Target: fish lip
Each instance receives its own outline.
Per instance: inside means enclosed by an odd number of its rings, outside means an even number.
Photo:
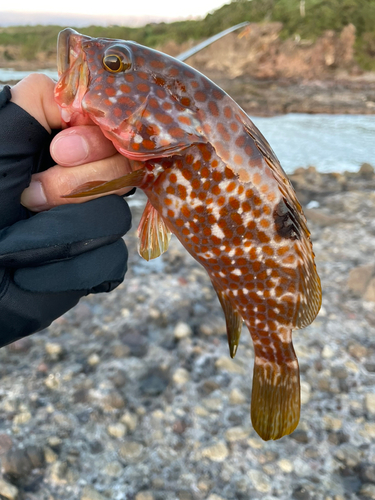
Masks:
[[[69,69],[70,61],[70,56],[69,58],[70,50],[70,37],[72,34],[79,35],[78,32],[70,28],[66,28],[60,32],[58,36],[57,47],[57,65],[59,78],[66,71]]]

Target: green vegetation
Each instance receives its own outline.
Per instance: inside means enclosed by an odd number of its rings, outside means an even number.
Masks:
[[[350,23],[355,24],[357,37],[356,46],[356,57],[359,64],[365,69],[375,69],[375,0],[234,0],[200,20],[192,20],[169,23],[149,24],[143,27],[135,28],[115,26],[109,27],[90,26],[77,31],[94,36],[104,36],[114,38],[131,39],[143,44],[153,47],[163,44],[171,39],[179,43],[192,39],[203,39],[237,23],[247,20],[253,22],[264,22],[279,21],[283,23],[282,38],[298,35],[304,39],[314,40],[326,30],[341,31],[343,27]],[[58,26],[21,26],[21,27],[0,28],[0,46],[19,46],[22,58],[31,60],[38,51],[55,52],[57,34],[63,28]]]

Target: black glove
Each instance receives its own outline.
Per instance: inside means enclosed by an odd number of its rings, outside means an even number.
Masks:
[[[122,282],[127,268],[127,250],[122,237],[131,227],[131,215],[127,203],[119,196],[111,195],[81,204],[62,205],[48,211],[35,214],[29,211],[20,204],[21,193],[29,185],[32,173],[46,169],[55,164],[49,154],[49,146],[54,134],[50,135],[36,120],[16,104],[10,102],[10,89],[6,86],[0,94],[0,347],[47,327],[52,321],[77,304],[80,298],[90,293],[109,292]]]

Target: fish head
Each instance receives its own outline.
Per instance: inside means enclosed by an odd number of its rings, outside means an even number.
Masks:
[[[68,28],[59,33],[58,44],[58,65],[59,79],[55,91],[55,98],[62,111],[63,120],[72,125],[88,120],[98,124],[103,132],[113,143],[120,153],[129,158],[143,161],[156,157],[169,156],[197,142],[205,142],[202,132],[202,126],[189,93],[183,82],[188,71],[193,76],[195,70],[167,55],[134,42],[103,38],[92,38]]]

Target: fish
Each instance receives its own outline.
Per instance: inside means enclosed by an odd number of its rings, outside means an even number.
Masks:
[[[167,250],[171,235],[175,235],[185,248],[208,273],[225,315],[230,356],[235,357],[244,321],[249,331],[254,345],[254,360],[251,411],[252,426],[263,440],[278,439],[293,432],[300,419],[300,379],[298,362],[292,342],[292,330],[305,327],[313,321],[321,307],[321,286],[305,216],[291,184],[269,144],[247,115],[234,100],[212,81],[192,67],[165,54],[131,41],[88,37],[68,28],[58,35],[58,64],[59,80],[55,89],[55,98],[65,122],[71,125],[82,119],[94,122],[120,153],[130,160],[132,172],[112,181],[91,181],[65,196],[71,198],[104,194],[127,186],[141,188],[148,198],[138,229],[140,255],[147,260],[155,258]]]

